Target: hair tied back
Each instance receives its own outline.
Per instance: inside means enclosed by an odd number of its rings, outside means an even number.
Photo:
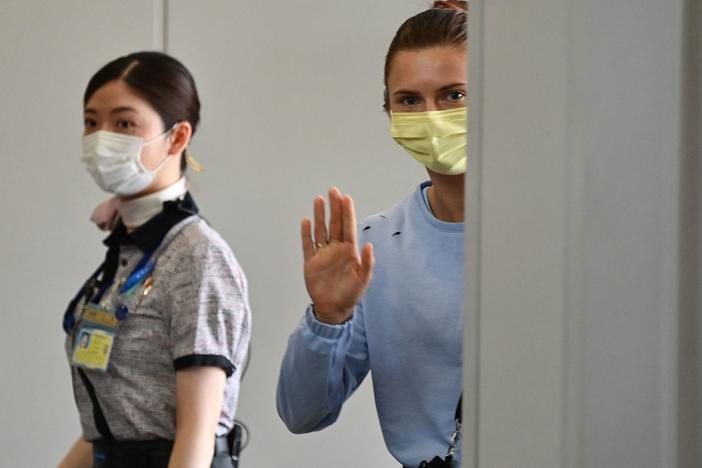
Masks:
[[[432,9],[450,9],[457,10],[468,11],[468,1],[462,0],[437,0],[432,4]]]

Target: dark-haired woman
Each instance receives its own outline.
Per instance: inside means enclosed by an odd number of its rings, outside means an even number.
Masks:
[[[143,51],[119,58],[102,67],[89,81],[84,97],[83,163],[99,187],[117,196],[118,220],[105,242],[107,250],[104,261],[67,307],[63,320],[74,391],[83,434],[61,463],[61,468],[232,467],[226,435],[232,430],[239,388],[240,372],[251,332],[246,279],[228,245],[199,215],[184,175],[186,150],[199,121],[199,101],[193,78],[182,64],[166,54]]]
[[[458,405],[462,391],[464,173],[466,169],[467,2],[436,2],[432,8],[407,20],[398,30],[387,55],[385,70],[385,109],[390,113],[392,137],[426,168],[431,180],[420,184],[416,191],[396,206],[365,221],[357,230],[352,199],[333,188],[329,193],[330,223],[326,225],[324,199],[319,196],[314,203],[314,224],[305,218],[302,224],[305,281],[312,304],[291,337],[282,364],[277,393],[278,413],[291,431],[298,433],[320,430],[336,421],[346,399],[354,392],[368,373],[372,371],[375,401],[386,446],[395,458],[405,466],[457,466],[459,458],[456,449]],[[359,253],[357,238],[363,246]]]

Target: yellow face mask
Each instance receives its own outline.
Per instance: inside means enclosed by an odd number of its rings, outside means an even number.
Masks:
[[[467,164],[466,148],[467,144],[467,111],[466,106],[454,109],[439,111],[415,112],[392,112],[391,117],[391,134],[395,141],[403,147],[418,161],[432,171],[446,175],[457,175],[465,173]]]

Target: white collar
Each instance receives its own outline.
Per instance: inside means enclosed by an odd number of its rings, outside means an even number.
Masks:
[[[163,210],[163,203],[167,201],[172,201],[183,197],[187,191],[187,179],[183,177],[175,183],[159,191],[134,199],[126,201],[120,200],[117,206],[119,216],[125,226],[130,229],[138,228]]]

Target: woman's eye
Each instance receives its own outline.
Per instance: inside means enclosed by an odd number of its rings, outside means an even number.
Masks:
[[[84,127],[88,128],[92,128],[96,127],[97,123],[94,119],[86,118],[84,120]]]
[[[127,120],[118,120],[116,123],[117,128],[124,130],[128,130],[134,126],[133,123]]]
[[[406,106],[413,106],[417,104],[418,103],[418,99],[416,97],[412,96],[406,96],[401,99],[401,104],[405,105]]]
[[[460,91],[453,91],[447,95],[447,99],[450,101],[459,101],[465,98],[465,93],[464,93]]]

